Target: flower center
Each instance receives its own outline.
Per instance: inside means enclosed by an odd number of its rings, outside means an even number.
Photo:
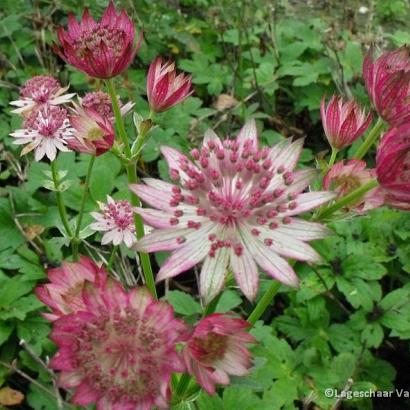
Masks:
[[[109,95],[101,91],[87,93],[82,100],[82,105],[84,108],[91,109],[95,111],[104,117],[112,117],[113,115],[111,103]]]
[[[200,358],[199,360],[205,363],[211,363],[219,359],[223,358],[227,347],[227,337],[213,332],[211,332],[204,337],[205,338],[194,337],[191,347],[194,351]]]
[[[133,213],[132,208],[128,201],[124,200],[108,204],[105,210],[105,214],[107,218],[113,219],[116,226],[121,229],[124,230],[130,227],[130,224],[132,227],[134,222],[133,217]]]
[[[110,27],[102,24],[98,24],[97,28],[91,31],[86,30],[81,33],[74,43],[74,48],[79,58],[87,58],[88,56],[98,54],[96,57],[100,57],[101,52],[101,47],[104,46],[107,48],[105,54],[113,53],[115,57],[121,56],[124,50],[125,34],[123,30]]]
[[[38,131],[43,137],[54,138],[58,130],[64,126],[64,123],[68,121],[67,114],[66,110],[57,106],[49,106],[43,108],[39,110],[34,110],[33,112],[25,122],[25,126]]]
[[[78,366],[87,378],[92,380],[94,385],[101,393],[108,394],[113,402],[120,401],[125,398],[129,401],[139,402],[145,398],[157,395],[159,386],[158,381],[161,376],[161,370],[165,341],[161,335],[143,319],[139,317],[137,312],[129,308],[120,312],[118,308],[114,311],[103,312],[98,317],[84,324],[80,337],[77,343],[76,360]]]
[[[29,80],[21,91],[21,95],[26,98],[30,98],[39,103],[45,103],[49,100],[50,96],[57,92],[60,87],[59,82],[55,78],[47,76],[36,76]]]

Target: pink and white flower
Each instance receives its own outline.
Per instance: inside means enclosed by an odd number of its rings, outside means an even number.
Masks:
[[[55,159],[58,150],[65,152],[69,151],[67,144],[68,139],[72,137],[74,132],[69,120],[67,111],[59,106],[46,105],[33,111],[23,124],[23,128],[9,134],[16,139],[13,144],[22,145],[27,144],[22,150],[21,155],[24,155],[34,150],[34,154],[36,162],[47,156],[51,162]]]
[[[101,212],[92,212],[91,214],[96,221],[89,226],[92,230],[104,232],[101,243],[104,245],[112,242],[114,246],[124,243],[127,247],[131,248],[137,241],[134,222],[134,210],[130,203],[126,200],[114,201],[112,197],[107,196],[107,204],[99,203]]]
[[[290,286],[298,286],[298,280],[293,269],[284,258],[314,262],[320,260],[319,255],[305,242],[326,236],[328,231],[324,226],[294,217],[319,206],[333,198],[335,194],[328,192],[304,192],[316,175],[316,171],[309,169],[294,171],[302,148],[303,140],[292,142],[286,140],[270,148],[259,148],[255,121],[249,121],[242,129],[236,139],[221,141],[213,131],[207,131],[202,147],[191,152],[193,161],[173,148],[167,147],[160,148],[170,168],[170,177],[180,184],[174,185],[152,178],[144,179],[145,184],[132,185],[131,189],[144,201],[156,209],[134,208],[148,224],[158,229],[139,240],[135,248],[142,252],[173,251],[172,255],[163,264],[157,276],[157,281],[173,277],[203,261],[199,287],[202,296],[207,303],[222,289],[228,269],[232,270],[236,280],[246,297],[253,300],[258,290],[258,266],[274,278]]]
[[[245,345],[256,342],[255,338],[246,331],[250,327],[249,323],[242,319],[220,314],[211,314],[200,321],[196,326],[190,338],[184,347],[183,354],[186,366],[190,374],[195,377],[199,385],[203,387],[209,394],[215,394],[215,384],[221,384],[226,385],[230,383],[229,375],[242,376],[247,374],[251,365],[251,354]]]
[[[330,145],[334,148],[340,150],[350,145],[366,131],[372,120],[371,114],[366,115],[365,111],[354,101],[343,102],[343,98],[334,95],[326,107],[325,98],[324,96],[321,103],[321,117],[324,130]]]
[[[62,87],[58,80],[53,77],[40,75],[41,76],[36,76],[28,80],[20,90],[20,99],[9,103],[12,105],[18,107],[10,112],[20,114],[28,116],[32,110],[39,108],[45,104],[54,105],[66,104],[74,97],[75,93],[65,94],[69,87]]]
[[[75,103],[73,112],[70,116],[70,121],[75,131],[72,137],[68,139],[68,144],[69,148],[75,151],[98,156],[110,150],[114,144],[115,136],[115,132],[111,118],[103,115],[96,111],[76,104]]]
[[[147,96],[151,110],[155,112],[162,112],[167,110],[186,99],[190,95],[192,94],[191,85],[192,81],[191,77],[181,73],[177,76],[176,72],[175,63],[171,61],[164,63],[163,62],[161,57],[157,57],[150,65],[147,78]]]
[[[323,188],[336,192],[338,198],[343,197],[361,186],[375,179],[376,175],[376,169],[366,169],[367,165],[365,161],[353,159],[347,162],[341,161],[332,166],[324,178],[323,183]],[[384,195],[380,188],[374,188],[363,196],[357,203],[349,205],[349,207],[345,210],[359,213],[363,213],[369,210],[382,206],[384,203]]]
[[[107,118],[112,122],[114,122],[114,114],[112,108],[111,100],[109,95],[102,91],[98,91],[94,92],[85,93],[84,97],[80,98],[80,106],[87,110],[92,110],[96,112],[101,116]],[[119,98],[117,96],[120,107],[121,115],[124,116],[128,114],[132,109],[136,103],[131,102],[125,103],[127,104],[122,104]]]
[[[134,46],[135,29],[132,21],[123,10],[118,16],[114,5],[111,0],[100,22],[96,22],[90,15],[88,9],[85,9],[81,20],[79,23],[73,14],[68,15],[68,32],[59,27],[57,33],[60,45],[54,44],[54,51],[67,63],[95,78],[108,79],[117,76],[127,69],[133,60],[142,40],[142,31],[138,41]]]
[[[54,369],[60,372],[59,382],[62,387],[75,390],[72,401],[76,405],[87,406],[95,402],[97,410],[150,410],[155,407],[167,409],[170,396],[170,384],[171,372],[183,372],[185,367],[183,361],[176,350],[176,344],[186,339],[186,327],[184,323],[174,318],[173,308],[166,303],[154,300],[145,288],[134,288],[128,294],[120,283],[108,278],[106,283],[98,287],[89,282],[84,285],[82,296],[85,306],[83,310],[60,318],[53,323],[51,338],[60,348],[49,364]]]
[[[69,314],[85,310],[85,305],[82,296],[82,289],[86,281],[97,284],[105,280],[107,274],[105,270],[96,265],[92,260],[85,256],[81,256],[79,262],[73,262],[63,261],[61,267],[57,268],[49,269],[47,273],[50,283],[37,287],[35,291],[38,298],[52,310],[52,313],[44,313],[43,316],[50,321],[54,321],[63,316]]]
[[[372,52],[369,52],[364,59],[363,68],[363,76],[367,91],[374,107],[382,119],[386,121],[391,126],[397,126],[406,123],[410,121],[410,58],[409,49],[406,45],[400,48],[391,52],[385,52],[374,61]]]
[[[383,136],[377,150],[376,162],[377,178],[385,194],[385,200],[386,204],[399,209],[410,210],[410,123],[388,130]]]

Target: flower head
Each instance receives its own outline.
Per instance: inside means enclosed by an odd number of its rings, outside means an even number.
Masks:
[[[176,72],[175,63],[170,61],[163,63],[162,58],[158,56],[151,64],[149,68],[147,80],[147,95],[150,107],[154,112],[162,112],[181,102],[192,94],[193,90],[191,90],[191,77],[181,73],[177,76]]]
[[[228,375],[242,376],[248,373],[251,363],[251,355],[245,344],[254,343],[256,339],[245,330],[251,325],[244,320],[226,315],[218,314],[211,314],[200,321],[196,326],[190,338],[184,347],[183,354],[186,366],[190,374],[194,375],[198,383],[210,394],[215,394],[215,384],[229,384],[230,380]]]
[[[336,192],[338,198],[346,195],[370,181],[375,179],[376,173],[376,169],[366,169],[366,162],[359,160],[351,160],[346,163],[341,161],[332,166],[324,178],[323,183],[324,188]],[[359,213],[363,213],[371,209],[382,206],[384,202],[384,196],[382,192],[378,187],[370,191],[355,204],[349,206],[346,210],[350,210]]]
[[[170,392],[169,385],[171,373],[184,371],[184,365],[175,348],[178,343],[186,338],[186,326],[180,321],[174,318],[172,307],[162,302],[153,300],[148,291],[142,288],[134,288],[128,294],[118,282],[108,278],[106,283],[98,287],[89,282],[84,285],[82,296],[86,307],[82,311],[64,316],[53,323],[51,338],[60,348],[49,364],[52,368],[61,372],[59,382],[65,388],[74,388],[75,392],[71,400],[81,407],[97,402],[97,409],[113,409],[124,410],[132,409],[149,410],[156,406],[160,408],[166,408]]]
[[[134,219],[134,211],[129,201],[125,200],[115,201],[109,196],[107,196],[107,204],[99,203],[101,212],[92,212],[91,214],[96,221],[90,225],[90,228],[96,231],[102,231],[104,232],[101,243],[104,245],[111,242],[115,245],[123,243],[130,248],[135,244],[137,240],[135,232]]]
[[[243,292],[249,299],[255,298],[258,288],[258,265],[271,276],[288,285],[297,286],[298,280],[292,268],[283,257],[288,257],[306,261],[317,261],[320,257],[305,241],[322,238],[329,232],[324,226],[293,217],[321,205],[335,196],[331,192],[304,192],[316,175],[316,171],[308,169],[294,171],[302,148],[302,139],[292,142],[286,140],[271,148],[259,148],[255,121],[250,121],[242,129],[236,139],[222,141],[211,131],[207,131],[202,148],[191,152],[193,161],[173,148],[161,147],[169,166],[171,178],[179,182],[179,186],[148,178],[144,180],[145,184],[132,185],[131,189],[145,202],[157,209],[136,208],[135,212],[139,213],[148,224],[159,229],[141,239],[137,244],[137,249],[146,252],[153,252],[161,250],[174,251],[158,272],[157,280],[173,277],[203,261],[199,285],[201,294],[207,303],[222,289],[229,266]]]
[[[9,134],[15,138],[14,144],[20,145],[27,144],[22,151],[20,155],[24,155],[33,150],[35,151],[35,160],[39,161],[46,155],[52,162],[55,158],[58,150],[63,151],[70,151],[67,147],[67,140],[73,135],[74,131],[69,120],[67,111],[59,106],[45,105],[42,107],[33,111],[23,124],[23,128]]]
[[[80,101],[80,104],[84,109],[96,111],[100,116],[108,118],[112,123],[114,120],[114,114],[112,108],[111,100],[109,95],[102,91],[92,92],[86,93]],[[120,108],[122,116],[125,116],[133,108],[135,104],[131,102],[127,102],[124,106],[119,99]]]
[[[374,107],[380,116],[393,127],[410,121],[410,61],[409,48],[405,46],[393,51],[384,53],[374,61],[370,51],[364,59],[363,68],[363,76],[367,90]]]
[[[344,102],[342,98],[340,97],[333,96],[326,108],[325,100],[324,96],[321,103],[321,115],[323,127],[328,140],[331,146],[339,150],[344,148],[350,145],[366,131],[372,120],[371,114],[366,115],[365,111],[354,101]]]
[[[405,124],[397,128],[393,128],[387,131],[383,136],[377,150],[376,162],[377,178],[385,193],[385,202],[393,207],[405,210],[410,210],[410,124]]]
[[[134,45],[135,29],[132,21],[123,10],[118,16],[115,7],[111,0],[100,22],[96,22],[89,14],[88,9],[85,8],[81,21],[77,22],[76,18],[70,13],[68,17],[68,32],[60,27],[57,33],[61,45],[54,44],[54,50],[63,60],[89,75],[93,77],[104,79],[108,79],[116,76],[123,72],[131,63],[140,44],[142,39],[142,34],[136,45]]]
[[[52,313],[44,313],[43,316],[48,320],[53,321],[64,315],[81,311],[85,309],[85,305],[82,298],[82,292],[83,286],[86,281],[96,283],[105,280],[107,274],[104,269],[100,268],[90,259],[81,255],[79,262],[71,262],[63,261],[61,267],[57,268],[49,269],[47,273],[50,283],[36,288],[36,294],[38,298],[52,310]]]
[[[68,90],[69,86],[62,88],[58,80],[53,77],[39,75],[41,76],[36,76],[28,80],[20,90],[20,99],[15,101],[10,102],[10,104],[18,107],[11,112],[23,115],[27,117],[31,112],[32,110],[37,109],[45,104],[54,105],[64,104],[69,102],[75,94],[74,93],[68,94],[63,94]]]
[[[72,150],[98,156],[106,152],[112,148],[115,137],[115,132],[111,118],[103,115],[93,109],[74,104],[75,109],[70,118],[71,123],[75,131],[73,135],[68,141],[68,145]]]

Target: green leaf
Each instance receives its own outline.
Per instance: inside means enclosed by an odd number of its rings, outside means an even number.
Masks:
[[[187,293],[176,290],[172,291],[169,291],[167,295],[167,299],[171,304],[174,308],[175,312],[184,315],[192,315],[201,312],[201,308],[200,304],[196,301]]]
[[[219,300],[216,307],[215,311],[219,313],[224,313],[232,310],[236,307],[240,305],[242,303],[242,299],[241,298],[236,291],[234,291],[229,289],[224,291]]]

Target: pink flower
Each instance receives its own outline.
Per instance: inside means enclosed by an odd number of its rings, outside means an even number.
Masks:
[[[199,287],[202,296],[207,303],[222,290],[227,272],[230,268],[243,293],[250,299],[254,299],[258,289],[258,265],[272,277],[288,285],[297,286],[298,280],[292,268],[283,257],[313,262],[319,260],[319,255],[305,242],[325,237],[328,231],[323,225],[305,221],[294,216],[319,206],[335,196],[329,192],[303,192],[317,175],[313,169],[294,170],[302,149],[302,140],[291,142],[286,140],[271,148],[259,148],[255,121],[250,121],[242,129],[236,139],[221,141],[213,131],[207,131],[203,145],[200,150],[195,149],[191,153],[193,161],[171,147],[162,147],[162,152],[169,165],[171,178],[179,182],[179,186],[150,178],[144,180],[145,184],[132,185],[131,189],[145,202],[157,209],[134,208],[148,224],[158,229],[139,240],[136,248],[142,252],[174,251],[158,272],[157,281],[173,277],[203,261]]]
[[[19,107],[11,111],[12,113],[21,114],[27,117],[33,109],[39,108],[45,104],[54,105],[64,104],[69,102],[76,93],[67,94],[63,94],[68,90],[69,86],[62,88],[58,80],[50,76],[44,76],[35,76],[27,81],[20,91],[20,99],[15,101],[10,102],[10,104]]]
[[[112,122],[114,122],[114,114],[112,108],[111,100],[109,95],[102,91],[92,92],[86,93],[84,97],[80,99],[80,104],[84,109],[96,111],[100,116],[108,118]],[[132,109],[136,103],[129,102],[124,105],[121,102],[118,97],[118,99],[122,116],[124,116],[129,113]]]
[[[98,287],[87,281],[82,292],[85,309],[79,312],[64,316],[53,323],[51,338],[60,348],[49,364],[52,368],[61,372],[59,382],[62,387],[76,390],[71,401],[80,407],[95,403],[98,410],[112,409],[121,410],[149,410],[155,407],[166,409],[170,394],[169,384],[171,373],[184,371],[184,363],[176,351],[176,344],[186,339],[186,325],[174,318],[172,307],[162,302],[154,301],[147,290],[140,288],[133,288],[128,294],[123,288],[120,283],[108,278],[106,283]]]
[[[351,160],[346,163],[341,161],[332,166],[324,178],[323,183],[323,187],[327,190],[331,190],[337,193],[337,198],[343,197],[361,186],[375,179],[376,175],[376,169],[366,169],[366,162],[359,160]],[[362,197],[359,202],[346,209],[358,213],[363,213],[371,209],[382,206],[384,202],[384,196],[382,192],[379,188],[375,188]]]
[[[89,75],[96,78],[105,79],[114,77],[126,70],[131,63],[140,45],[142,38],[142,32],[136,45],[134,46],[135,29],[132,21],[123,10],[118,16],[115,7],[111,0],[100,22],[96,22],[89,14],[88,9],[85,8],[81,21],[77,22],[76,18],[70,13],[68,17],[68,29],[67,33],[63,28],[59,28],[57,33],[61,45],[54,44],[54,51],[66,62]]]
[[[92,230],[104,232],[101,243],[104,245],[112,242],[114,246],[123,243],[130,248],[135,244],[137,240],[135,231],[134,220],[134,213],[131,204],[126,200],[115,201],[109,196],[107,196],[107,204],[99,203],[101,212],[92,212],[91,214],[96,221],[89,226]]]
[[[344,148],[350,145],[366,131],[372,120],[371,114],[366,115],[365,111],[361,109],[359,105],[354,101],[344,102],[342,98],[334,95],[327,106],[325,104],[325,97],[323,97],[321,104],[321,117],[324,130],[330,145],[339,150]]]
[[[45,105],[42,107],[33,111],[23,124],[23,128],[9,134],[15,138],[14,144],[20,145],[27,144],[22,150],[21,155],[24,155],[33,150],[35,151],[35,160],[39,161],[46,155],[52,162],[55,158],[58,150],[68,152],[67,143],[68,139],[75,133],[69,121],[67,111],[61,107],[50,105]]]
[[[410,63],[409,48],[404,46],[392,52],[386,52],[374,61],[370,51],[364,59],[363,68],[363,76],[367,90],[374,107],[382,119],[389,123],[393,127],[410,121]]]
[[[377,178],[386,195],[385,198],[386,203],[393,207],[405,210],[410,210],[410,124],[408,123],[397,128],[393,128],[387,131],[382,138],[377,151],[376,162]]]
[[[200,321],[195,328],[190,338],[183,349],[183,354],[186,366],[190,374],[194,375],[198,383],[210,394],[215,394],[215,384],[222,384],[226,385],[230,383],[229,375],[242,376],[248,373],[251,363],[251,355],[245,344],[257,342],[253,336],[249,334],[246,330],[250,325],[244,320],[220,314],[211,314]]]
[[[184,100],[194,92],[191,89],[191,76],[188,76],[182,73],[176,76],[176,72],[175,63],[170,61],[163,63],[162,58],[158,56],[150,65],[147,80],[147,95],[150,107],[154,112],[161,112],[165,111]]]
[[[70,121],[75,131],[72,137],[68,139],[68,144],[69,148],[75,151],[98,156],[110,150],[114,143],[115,133],[112,121],[110,117],[104,116],[95,110],[74,104],[75,109],[72,115],[70,115]]]
[[[71,262],[63,261],[61,267],[47,270],[48,278],[51,283],[36,288],[36,294],[38,298],[52,310],[52,313],[44,313],[43,316],[50,321],[54,321],[64,315],[84,310],[85,306],[81,294],[83,286],[86,281],[97,283],[105,279],[106,273],[104,269],[100,268],[90,259],[81,255],[79,262]]]

